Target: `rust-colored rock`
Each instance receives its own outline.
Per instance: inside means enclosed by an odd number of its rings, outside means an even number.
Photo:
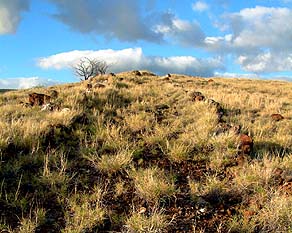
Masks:
[[[91,83],[87,83],[87,89],[92,89],[93,85]]]
[[[208,81],[209,85],[210,83],[214,83],[214,80],[213,79],[209,79]]]
[[[280,114],[272,114],[271,116],[272,120],[277,121],[283,120],[285,118]]]
[[[190,96],[192,99],[192,101],[204,101],[205,99],[205,98],[201,92],[193,91],[195,92],[191,92]]]
[[[204,101],[205,97],[203,96],[197,96],[192,100],[197,101]]]
[[[29,95],[29,102],[31,106],[41,106],[50,102],[51,97],[48,95],[37,93],[32,93],[30,94]]]
[[[239,138],[239,142],[238,149],[239,154],[244,155],[250,155],[252,153],[253,147],[253,139],[249,136],[245,134],[241,134]]]

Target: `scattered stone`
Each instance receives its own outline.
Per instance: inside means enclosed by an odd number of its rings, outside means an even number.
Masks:
[[[169,109],[169,106],[166,104],[159,104],[155,106],[155,109],[158,111]]]
[[[105,88],[106,86],[106,85],[100,82],[96,83],[93,85],[93,88]]]
[[[41,111],[48,111],[46,110],[50,111],[53,111],[53,106],[49,103],[44,105],[43,104]]]
[[[281,174],[281,178],[282,178],[284,182],[292,182],[292,170],[284,170]]]
[[[41,106],[50,102],[51,97],[47,95],[43,94],[36,93],[33,93],[29,94],[29,102],[31,106]]]
[[[41,111],[50,111],[59,110],[60,108],[60,106],[56,104],[50,103],[46,104],[45,103],[42,107]]]
[[[142,214],[146,212],[148,210],[144,207],[141,207],[138,212],[138,214]]]
[[[284,117],[280,114],[272,114],[271,116],[272,120],[276,121],[280,121],[284,119]]]
[[[216,126],[215,132],[212,134],[215,136],[217,136],[223,133],[232,132],[236,134],[237,136],[240,133],[241,129],[241,125],[231,125],[227,123],[221,122]]]
[[[240,141],[238,146],[238,150],[239,154],[244,155],[250,155],[252,153],[253,147],[253,139],[249,136],[245,134],[241,134],[239,139]]]
[[[70,109],[68,108],[64,108],[60,111],[64,113],[66,112],[70,112]]]
[[[134,70],[132,73],[137,76],[142,76],[141,72],[138,70]]]
[[[190,97],[192,98],[192,101],[204,101],[205,99],[205,98],[201,92],[194,91],[190,93]]]
[[[193,101],[197,102],[198,101],[204,101],[205,99],[205,97],[203,96],[197,96],[193,98]]]

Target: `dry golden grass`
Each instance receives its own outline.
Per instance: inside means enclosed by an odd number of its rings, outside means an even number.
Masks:
[[[160,199],[158,198],[167,197],[173,195],[175,191],[173,180],[163,172],[163,171],[156,167],[152,167],[154,168],[141,169],[136,171],[132,171],[130,175],[134,180],[135,187],[137,194],[146,200],[150,202],[156,202]]]
[[[48,88],[38,88],[0,93],[0,209],[3,208],[4,217],[0,219],[0,229],[8,231],[32,232],[38,229],[45,231],[49,217],[45,214],[53,210],[57,212],[52,227],[56,232],[80,232],[98,229],[109,219],[111,226],[107,231],[152,232],[164,232],[178,230],[184,224],[192,229],[205,229],[210,232],[291,232],[291,192],[284,189],[291,183],[284,181],[281,175],[276,176],[274,171],[281,169],[287,173],[292,173],[292,83],[281,81],[269,81],[250,79],[237,79],[213,78],[214,82],[209,83],[203,78],[172,74],[169,81],[143,71],[141,77],[135,72],[125,72],[114,76],[107,75],[95,77],[90,82],[101,82],[106,86],[86,92],[87,81]],[[216,197],[219,204],[211,207],[216,210],[228,202],[223,196],[227,193],[232,196],[232,192],[240,197],[240,201],[225,208],[233,208],[231,216],[224,215],[224,222],[218,222],[212,213],[206,223],[193,216],[195,224],[191,226],[189,221],[175,223],[175,218],[184,219],[178,212],[172,213],[175,205],[181,207],[177,198],[183,196],[187,199],[190,195],[195,209],[199,199],[209,203],[207,197],[212,195]],[[250,135],[254,141],[254,151],[240,164],[237,149],[239,136],[230,131],[218,135],[214,133],[218,124],[216,109],[206,102],[193,102],[190,97],[191,91],[199,91],[207,98],[216,100],[224,110],[223,120],[230,124],[238,124],[242,126],[241,132]],[[40,111],[41,107],[23,107],[20,102],[28,102],[28,93],[34,92],[49,94],[51,89],[58,90],[59,96],[53,102],[68,110]],[[147,214],[138,212],[133,206],[138,206],[142,202],[146,202],[150,209]],[[275,123],[269,116],[274,113],[281,113],[285,119]],[[94,186],[99,182],[110,185],[109,191]],[[123,203],[124,207],[116,208],[117,203]],[[80,119],[84,114],[88,119]],[[173,223],[169,224],[173,217]]]

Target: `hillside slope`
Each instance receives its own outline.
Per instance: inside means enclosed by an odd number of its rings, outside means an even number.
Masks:
[[[98,76],[89,81],[52,87],[7,92],[0,95],[0,230],[4,232],[228,232],[287,232],[292,229],[292,91],[292,83],[287,82],[221,78],[207,79],[178,75],[160,77],[147,72],[132,71],[113,75]],[[41,110],[42,106],[28,106],[28,94],[33,92],[51,95],[51,105]],[[248,145],[241,141],[242,135],[253,141]],[[284,119],[275,114],[281,114]]]

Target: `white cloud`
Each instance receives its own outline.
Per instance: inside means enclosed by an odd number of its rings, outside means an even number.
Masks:
[[[243,73],[245,74],[237,73],[225,72],[221,73],[219,72],[215,72],[215,76],[217,77],[232,78],[242,78],[259,79],[260,77],[260,76],[256,74],[252,73]]]
[[[193,21],[183,20],[170,13],[165,13],[162,18],[161,23],[157,24],[154,28],[155,32],[159,33],[159,34],[163,35],[163,39],[164,38],[180,45],[186,46],[189,47],[199,47],[203,45],[204,43],[205,35],[198,22],[197,21]]]
[[[20,22],[22,13],[23,12],[28,10],[30,0],[1,0],[0,3],[0,35],[3,34],[8,34],[15,33],[16,30]]]
[[[141,4],[142,5],[142,0],[108,0],[104,1],[88,0],[48,0],[56,5],[58,12],[53,17],[68,26],[73,30],[83,33],[92,33],[98,35],[103,35],[108,38],[116,38],[122,41],[134,41],[142,40],[154,42],[160,42],[162,39],[161,35],[156,33],[151,29],[154,22],[145,10],[142,14]],[[148,8],[152,9],[156,2],[152,0],[148,0]],[[145,4],[144,0],[143,4]]]
[[[192,8],[194,11],[198,11],[201,12],[205,11],[209,9],[209,5],[203,1],[198,1],[192,4]]]
[[[210,51],[222,54],[233,54],[237,61],[245,71],[259,73],[290,71],[292,70],[292,46],[291,42],[292,38],[292,9],[280,7],[279,8],[258,6],[253,8],[246,8],[236,13],[225,14],[223,18],[226,20],[225,27],[227,24],[229,32],[226,36],[216,37],[206,37],[204,40],[205,48]]]
[[[20,77],[18,78],[8,78],[0,79],[0,89],[25,89],[37,86],[50,86],[58,84],[60,82],[54,81],[56,80],[42,78],[38,77]]]
[[[110,66],[110,70],[114,72],[118,72],[136,69],[147,69],[159,74],[172,73],[181,73],[193,75],[212,76],[215,70],[220,70],[224,69],[222,62],[220,58],[204,59],[200,59],[190,56],[179,56],[167,57],[149,56],[145,56],[141,48],[128,48],[130,49],[116,50],[102,50],[94,51],[90,50],[84,51],[73,51],[62,53],[39,59],[37,64],[42,68],[46,69],[50,68],[57,69],[70,68],[83,57],[95,58],[97,59],[106,61]]]

